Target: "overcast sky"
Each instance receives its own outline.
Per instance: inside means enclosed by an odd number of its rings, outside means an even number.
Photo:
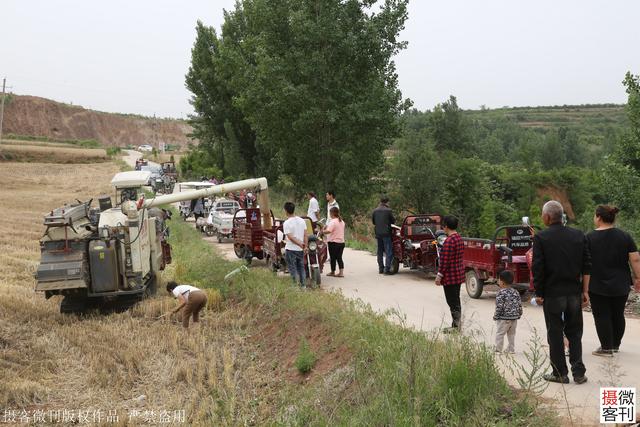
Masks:
[[[640,2],[635,0],[539,0],[526,2],[513,0],[451,1],[412,0],[410,14],[402,37],[410,46],[396,58],[400,84],[404,96],[412,99],[418,109],[427,109],[454,93],[463,108],[594,103],[626,101],[622,80],[626,71],[640,73]],[[15,93],[42,96],[99,110],[176,117],[183,117],[191,112],[184,80],[195,35],[194,28],[197,18],[219,29],[223,8],[232,9],[235,0],[104,0],[3,0],[0,12],[0,74]]]

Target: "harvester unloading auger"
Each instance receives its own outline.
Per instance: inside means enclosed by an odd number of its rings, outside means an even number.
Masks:
[[[113,304],[117,307],[127,307],[156,291],[158,274],[171,260],[171,248],[166,240],[168,233],[166,222],[170,217],[170,212],[157,208],[163,205],[247,189],[257,192],[262,212],[270,213],[267,178],[250,179],[218,185],[203,189],[171,194],[145,199],[142,191],[150,176],[150,172],[140,171],[130,171],[116,174],[111,182],[115,190],[116,207],[112,207],[111,196],[99,196],[99,207],[91,207],[92,200],[70,204],[54,210],[44,217],[45,232],[40,241],[41,258],[36,275],[36,291],[44,292],[46,298],[56,295],[64,295],[60,308],[61,312],[81,312],[90,307],[100,308]],[[262,220],[264,227],[271,228],[271,215],[264,214]]]

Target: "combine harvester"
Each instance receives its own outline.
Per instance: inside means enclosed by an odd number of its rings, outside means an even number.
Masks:
[[[272,229],[272,219],[269,213],[268,187],[266,178],[250,179],[218,185],[207,188],[159,196],[152,199],[145,199],[142,188],[147,184],[150,174],[141,170],[117,173],[111,181],[115,191],[116,206],[112,208],[112,198],[107,195],[98,197],[99,207],[91,207],[92,200],[70,204],[54,210],[44,217],[45,232],[40,241],[41,258],[36,275],[36,291],[43,292],[47,299],[54,295],[64,295],[60,308],[63,313],[82,312],[89,308],[105,308],[113,305],[126,308],[156,291],[158,274],[171,260],[171,249],[166,240],[168,233],[166,222],[170,217],[170,212],[158,208],[158,206],[246,189],[256,192],[266,214],[261,216],[264,229]]]

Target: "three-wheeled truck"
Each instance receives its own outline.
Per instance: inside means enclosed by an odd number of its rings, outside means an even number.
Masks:
[[[305,221],[307,227],[308,245],[304,260],[305,272],[313,287],[318,287],[321,283],[321,277],[328,254],[328,248],[326,243],[322,240],[322,236],[319,227],[314,231],[312,220],[307,217],[302,217]],[[273,272],[286,271],[286,263],[284,256],[285,236],[283,230],[283,221],[275,218],[272,230],[263,230],[263,246],[264,258]]]
[[[240,209],[235,212],[233,219],[233,228],[232,233],[234,245],[234,252],[238,258],[245,259],[247,263],[251,263],[253,258],[263,259],[264,255],[263,250],[263,227],[261,219],[261,211],[258,207],[248,209]],[[273,213],[270,213],[271,223],[273,225]]]
[[[526,225],[510,225],[497,228],[492,239],[463,238],[464,249],[463,262],[465,270],[465,284],[468,295],[472,298],[480,298],[485,286],[497,285],[498,274],[504,270],[510,270],[514,275],[513,287],[522,295],[530,288],[530,271],[527,261],[526,254],[532,246],[533,240],[534,228]]]
[[[439,254],[438,249],[438,244],[442,244],[446,236],[441,226],[442,216],[438,214],[418,214],[405,217],[400,227],[393,225],[392,243],[394,258],[390,270],[393,275],[399,271],[400,263],[413,270],[420,270],[428,274],[437,272]]]

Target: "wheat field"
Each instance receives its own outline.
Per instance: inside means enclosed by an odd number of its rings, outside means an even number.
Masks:
[[[77,148],[69,145],[61,146],[63,144],[36,142],[19,142],[13,141],[10,143],[3,142],[0,146],[0,160],[3,159],[19,162],[32,162],[51,163],[70,164],[81,163],[104,162],[109,159],[105,150],[100,148]]]
[[[242,332],[255,316],[250,307],[236,307],[217,312],[207,311],[200,327],[184,332],[177,319],[166,317],[161,320],[156,319],[175,306],[176,302],[160,289],[160,295],[148,300],[125,313],[106,315],[94,314],[82,317],[59,314],[59,296],[48,300],[34,291],[34,273],[38,265],[42,217],[45,212],[75,198],[82,200],[111,191],[108,184],[117,167],[112,162],[93,165],[70,165],[27,163],[2,163],[0,170],[0,199],[0,379],[0,422],[20,421],[17,417],[21,414],[33,417],[36,413],[45,417],[47,422],[57,423],[66,410],[68,423],[78,422],[82,411],[87,411],[95,422],[113,425],[157,424],[161,425],[182,424],[197,425],[253,423],[271,410],[258,401],[253,383],[267,383],[266,374],[248,364]],[[163,280],[172,274],[171,265]],[[244,419],[235,419],[241,412]]]

